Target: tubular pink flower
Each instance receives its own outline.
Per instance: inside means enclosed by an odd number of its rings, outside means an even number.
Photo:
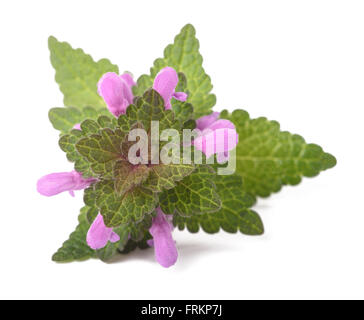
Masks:
[[[89,247],[95,250],[101,249],[107,245],[108,241],[114,243],[120,240],[120,239],[119,235],[114,232],[113,232],[112,228],[106,227],[104,223],[102,215],[99,213],[90,227],[87,234],[86,240]]]
[[[187,94],[183,92],[175,92],[175,89],[178,83],[178,74],[173,68],[169,67],[165,67],[158,73],[154,81],[153,85],[153,89],[157,91],[162,97],[164,101],[165,105],[165,109],[171,109],[171,101],[172,97],[178,100],[182,101],[186,101],[187,97]]]
[[[149,242],[149,244],[153,244],[155,251],[155,255],[156,259],[163,267],[167,268],[175,264],[177,260],[178,255],[176,247],[175,242],[172,237],[173,226],[169,219],[162,211],[160,207],[156,208],[157,214],[155,218],[153,218],[153,223],[149,231],[153,238],[153,243]]]
[[[75,171],[70,172],[66,172],[54,173],[46,175],[39,179],[37,183],[37,191],[41,194],[45,196],[51,196],[56,195],[62,192],[69,191],[72,196],[74,196],[74,190],[81,190],[87,187],[91,184],[96,181],[94,178],[84,179],[81,174]]]
[[[98,83],[98,92],[100,96],[104,99],[110,112],[117,117],[125,113],[128,106],[133,103],[133,98],[132,87],[135,83],[130,74],[126,73],[120,76],[112,72],[108,72],[102,76]]]
[[[217,155],[218,162],[223,162],[227,160],[229,156],[229,151],[235,148],[238,142],[238,135],[235,126],[231,121],[223,119],[218,119],[219,115],[219,112],[215,112],[210,115],[204,116],[196,120],[197,129],[201,130],[201,134],[194,140],[193,145],[199,150],[206,154],[207,159],[214,154],[218,154]]]
[[[130,89],[137,84],[135,82],[133,79],[132,75],[129,73],[125,72],[125,73],[120,76],[120,77],[127,85]]]
[[[202,131],[218,120],[220,113],[218,112],[214,112],[209,115],[201,117],[200,118],[196,120],[196,128]]]

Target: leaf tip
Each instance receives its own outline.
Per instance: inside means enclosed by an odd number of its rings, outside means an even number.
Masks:
[[[323,160],[323,170],[331,169],[337,165],[337,161],[336,157],[332,155],[329,153],[324,153],[322,160]]]
[[[181,31],[183,32],[188,31],[194,34],[195,34],[196,31],[194,26],[190,23],[187,24],[183,27]]]
[[[64,261],[64,257],[57,252],[55,253],[54,253],[51,259],[53,260],[51,261],[58,262],[62,262]]]
[[[58,41],[55,37],[51,35],[51,36],[48,37],[48,47],[51,48],[52,48],[54,44],[58,42]]]

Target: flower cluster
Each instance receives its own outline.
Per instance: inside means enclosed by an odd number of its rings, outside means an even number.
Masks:
[[[223,162],[229,154],[230,150],[236,147],[238,139],[234,124],[230,120],[219,119],[219,113],[215,112],[196,120],[196,127],[202,132],[193,142],[194,146],[208,157],[216,154],[219,161]],[[125,73],[119,76],[111,71],[102,76],[98,83],[98,93],[104,100],[110,112],[116,117],[125,114],[127,109],[133,102],[132,86],[136,85],[130,73]],[[175,242],[172,237],[173,225],[171,221],[171,212],[164,213],[161,208],[157,206],[149,232],[153,239],[147,243],[154,247],[156,260],[164,267],[169,267],[175,264],[178,255]],[[91,178],[84,179],[81,174],[75,171],[70,172],[52,173],[40,178],[37,184],[37,191],[44,196],[52,196],[67,191],[74,195],[74,191],[86,188],[98,180]],[[166,111],[171,109],[171,99],[186,101],[188,95],[184,92],[175,92],[179,80],[177,72],[172,67],[165,67],[156,75],[153,85],[153,89],[158,92],[163,99]],[[104,224],[103,216],[99,213],[94,220],[87,233],[86,241],[90,248],[97,250],[105,247],[109,242],[114,243],[120,240],[120,236]],[[74,128],[80,130],[80,124],[75,124]],[[234,130],[234,136],[228,133]],[[224,132],[218,135],[217,131]]]
[[[120,74],[118,66],[105,59],[95,61],[81,49],[74,49],[68,44],[50,36],[48,45],[56,74],[55,78],[64,96],[64,107],[50,109],[49,118],[54,128],[60,131],[59,145],[69,161],[74,163],[74,171],[54,173],[43,176],[37,183],[37,191],[44,196],[52,196],[68,191],[73,197],[76,190],[83,190],[84,207],[80,211],[77,227],[52,257],[55,262],[68,262],[96,257],[104,261],[109,261],[118,254],[124,254],[136,249],[154,248],[156,261],[165,268],[175,265],[178,256],[177,247],[172,235],[175,230],[187,230],[192,233],[202,231],[212,234],[222,231],[254,236],[264,234],[264,225],[258,213],[252,208],[259,197],[267,197],[277,192],[287,185],[297,185],[305,177],[313,177],[337,164],[335,157],[316,144],[308,143],[299,135],[280,130],[279,122],[262,117],[254,119],[244,110],[213,112],[216,101],[211,78],[205,71],[194,27],[188,23],[165,49],[163,57],[156,59],[148,74],[142,74],[135,81],[130,73]]]

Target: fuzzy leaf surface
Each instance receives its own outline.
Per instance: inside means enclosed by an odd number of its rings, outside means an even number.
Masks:
[[[95,251],[88,246],[86,242],[86,236],[90,225],[86,218],[86,212],[89,208],[85,207],[81,209],[81,213],[79,217],[79,223],[74,232],[70,233],[69,239],[64,242],[61,248],[52,256],[52,260],[58,262],[69,262],[79,260],[84,260],[95,257],[96,255]]]
[[[182,180],[176,183],[176,187],[172,189],[167,190],[160,195],[160,205],[164,213],[169,214],[174,214],[176,213],[182,216],[190,216],[205,213],[215,212],[221,208],[221,201],[219,196],[216,191],[216,188],[211,178],[214,174],[208,166],[198,166],[194,172]]]
[[[105,174],[109,168],[111,174],[112,168],[108,167],[113,163],[110,161],[117,157],[110,154],[114,152],[118,145],[110,147],[110,144],[115,143],[115,131],[117,120],[106,116],[99,116],[96,121],[87,119],[81,123],[81,130],[72,129],[69,133],[62,136],[59,141],[59,146],[66,154],[68,160],[75,163],[75,170],[83,174],[84,178],[93,177],[98,177],[102,174]],[[78,149],[78,143],[79,145],[80,152]],[[105,145],[99,145],[105,143]]]
[[[67,133],[73,128],[75,124],[78,124],[87,119],[97,120],[101,115],[110,116],[110,112],[106,108],[104,109],[97,110],[91,107],[85,107],[81,109],[72,107],[66,107],[62,108],[54,108],[50,109],[48,114],[50,121],[55,129],[60,131],[63,134]]]
[[[221,200],[221,208],[219,211],[212,213],[206,213],[199,215],[195,215],[191,217],[183,217],[179,215],[174,215],[174,223],[181,231],[186,227],[190,232],[195,233],[199,231],[200,227],[206,232],[211,234],[216,233],[221,229],[230,233],[235,233],[239,230],[241,233],[249,235],[261,235],[264,231],[263,224],[258,214],[249,208],[253,205],[254,199],[243,191],[243,184],[241,176],[237,175],[216,175],[214,181],[217,192]]]
[[[116,227],[122,224],[136,223],[142,221],[145,217],[145,215],[151,214],[157,206],[158,202],[158,198],[157,194],[141,186],[136,187],[126,192],[122,195],[119,195],[114,188],[114,181],[103,180],[95,184],[96,195],[96,204],[103,216],[105,225],[109,227]]]
[[[278,122],[274,121],[270,121],[263,117],[255,119],[251,119],[248,113],[242,110],[236,110],[231,114],[224,110],[220,115],[220,118],[228,119],[235,124],[239,136],[239,140],[236,151],[236,172],[242,176],[244,182],[243,189],[253,196],[257,196],[266,197],[275,192],[279,192],[283,185],[296,185],[300,183],[303,177],[313,177],[318,175],[322,171],[333,167],[337,164],[335,157],[328,153],[324,152],[322,148],[315,144],[308,144],[301,136],[280,130],[280,126]]]
[[[102,59],[97,62],[94,61],[91,56],[87,54],[81,49],[73,49],[67,42],[59,42],[56,38],[51,36],[48,41],[50,53],[50,57],[52,65],[56,71],[55,79],[58,84],[64,96],[64,102],[65,106],[73,107],[81,109],[87,106],[91,106],[99,110],[107,107],[104,101],[97,93],[97,84],[102,75],[108,72],[112,72],[119,73],[118,67],[106,59]]]

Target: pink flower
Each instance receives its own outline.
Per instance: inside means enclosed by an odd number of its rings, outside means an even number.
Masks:
[[[132,87],[136,84],[130,74],[126,73],[120,76],[112,72],[108,72],[102,76],[98,83],[98,92],[100,96],[104,99],[110,112],[117,117],[125,113],[128,106],[133,103],[133,98]]]
[[[81,190],[87,187],[91,184],[96,181],[94,178],[84,179],[81,174],[75,171],[67,172],[54,173],[46,175],[39,179],[37,183],[37,191],[41,194],[45,196],[51,196],[56,195],[62,192],[68,191],[74,197],[74,190]]]
[[[157,208],[157,214],[153,221],[151,228],[148,230],[153,237],[153,242],[149,241],[148,244],[153,245],[155,249],[155,255],[156,259],[162,266],[167,268],[175,264],[177,260],[178,255],[176,247],[175,242],[172,237],[173,226],[168,216],[163,213],[160,207]]]
[[[201,134],[194,140],[193,144],[195,148],[205,153],[206,157],[208,158],[214,154],[217,154],[217,158],[219,163],[226,161],[229,156],[229,151],[235,148],[238,142],[238,135],[234,125],[231,121],[223,119],[218,119],[219,115],[219,112],[215,112],[209,115],[204,116],[196,120],[196,128],[200,130]]]
[[[158,73],[154,81],[153,88],[155,90],[161,95],[164,101],[165,105],[165,109],[171,109],[171,102],[172,97],[178,100],[182,101],[186,101],[187,97],[187,94],[183,92],[175,92],[175,89],[178,83],[178,74],[173,68],[169,67],[165,67]]]
[[[81,130],[80,123],[78,123],[74,125],[73,128],[73,129],[80,130]]]
[[[95,250],[101,249],[107,245],[108,241],[114,243],[120,240],[120,239],[119,235],[114,232],[113,232],[112,228],[106,227],[104,223],[102,215],[99,213],[90,227],[87,234],[86,240],[89,247]]]

